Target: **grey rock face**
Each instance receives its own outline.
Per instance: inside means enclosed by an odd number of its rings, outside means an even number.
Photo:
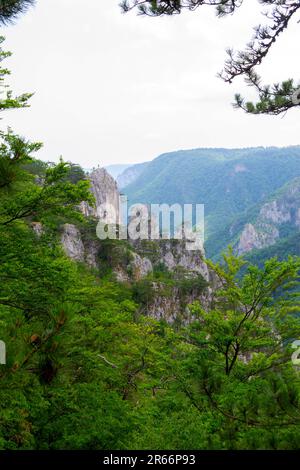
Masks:
[[[276,200],[269,203],[265,204],[262,208],[260,212],[260,218],[270,221],[276,224],[279,224],[292,221],[291,220],[291,214],[290,209],[287,205],[283,204]]]
[[[86,202],[82,202],[80,207],[85,216],[93,216],[97,218],[101,218],[105,223],[118,223],[120,206],[119,197],[120,197],[116,182],[110,174],[103,168],[98,168],[91,172],[89,179],[91,183],[91,191],[95,197],[96,203],[96,207],[94,208],[89,206]],[[108,206],[111,206],[115,215],[111,212]],[[101,207],[105,205],[107,207]]]
[[[99,268],[98,263],[97,256],[99,249],[99,245],[98,241],[90,241],[84,244],[82,238],[81,234],[79,230],[75,225],[71,224],[65,224],[63,227],[63,232],[61,238],[61,242],[65,252],[67,256],[75,261],[83,262],[87,264],[90,268]]]
[[[129,275],[128,274],[124,269],[120,267],[116,267],[113,271],[115,278],[116,281],[122,283],[130,283],[131,280]]]
[[[117,258],[117,264],[111,267],[118,282],[129,283],[138,282],[146,278],[153,272],[155,266],[162,265],[170,272],[178,272],[178,276],[184,279],[202,277],[207,281],[210,281],[211,274],[205,261],[204,250],[188,250],[186,240],[170,240],[148,241],[139,240],[130,242],[131,246],[130,257],[125,254]],[[210,288],[206,288],[202,291],[194,290],[185,295],[175,284],[166,288],[162,282],[153,282],[153,287],[155,294],[151,303],[144,313],[158,319],[163,318],[170,323],[180,320],[186,323],[192,318],[187,305],[197,299],[205,306],[209,306],[211,298]],[[81,203],[81,209],[84,215],[100,218],[107,223],[116,223],[115,218],[110,222],[110,214],[104,214],[98,207],[104,204],[111,204],[116,212],[119,212],[120,196],[116,183],[106,170],[100,168],[90,173],[91,188],[96,200],[97,209],[91,207],[86,203]],[[61,241],[67,255],[75,261],[84,262],[94,268],[99,268],[98,253],[101,248],[101,240],[83,241],[79,230],[76,226],[69,224],[64,224]]]
[[[39,222],[33,222],[32,221],[31,226],[33,230],[37,236],[37,237],[41,237],[43,233],[44,230],[42,224]]]
[[[76,226],[72,224],[65,224],[63,227],[63,231],[61,239],[62,244],[66,254],[73,260],[78,261],[84,262],[84,247],[81,236],[80,232]]]
[[[255,228],[252,224],[247,224],[244,229],[240,237],[237,251],[239,255],[250,252],[254,249],[259,249],[273,245],[279,237],[279,232],[277,228],[269,224],[260,224],[259,228]]]
[[[158,245],[161,247],[161,260],[167,267],[169,271],[173,271],[176,268],[180,267],[190,272],[197,274],[201,274],[205,280],[209,281],[209,274],[208,267],[204,260],[205,256],[204,251],[196,250],[194,251],[186,249],[185,240],[177,240],[173,241],[169,240],[171,241],[164,242]]]
[[[300,178],[297,178],[282,188],[278,194],[273,200],[266,203],[262,206],[255,220],[251,223],[246,224],[240,236],[237,246],[237,251],[239,255],[249,252],[253,249],[258,249],[268,247],[275,244],[280,237],[280,232],[281,226],[285,224],[295,231],[299,230],[300,224]]]
[[[142,279],[152,272],[153,271],[153,267],[151,262],[148,258],[144,257],[142,257],[136,253],[132,253],[133,260],[130,262],[130,266],[132,271],[132,275],[133,279],[138,281],[138,280]]]
[[[142,312],[158,320],[163,319],[171,324],[177,321],[187,324],[191,321],[192,316],[188,305],[196,300],[200,302],[204,309],[208,309],[211,305],[213,293],[211,286],[204,287],[202,291],[196,288],[192,288],[189,293],[183,292],[180,286],[180,280],[192,280],[201,277],[215,287],[216,282],[205,261],[205,255],[203,250],[191,251],[186,249],[186,245],[184,240],[162,240],[154,242],[149,242],[137,241],[133,242],[133,248],[138,254],[134,255],[134,263],[137,269],[131,271],[135,280],[140,280],[147,276],[156,267],[163,268],[173,274],[178,281],[171,285],[166,285],[160,281],[154,281],[151,283],[153,292],[152,298]]]
[[[183,324],[188,324],[193,320],[193,316],[189,307],[189,305],[198,300],[205,310],[210,307],[212,298],[212,293],[210,288],[205,289],[200,295],[196,292],[192,293],[183,297],[178,287],[174,286],[166,296],[165,286],[159,283],[154,283],[154,290],[155,294],[152,302],[147,307],[144,312],[147,315],[157,320],[164,320],[169,323],[172,324],[176,322],[180,322]]]
[[[146,241],[140,240],[132,242],[133,249],[142,256],[148,257],[151,261],[152,265],[163,264],[171,273],[176,269],[181,269],[196,275],[201,274],[206,281],[209,281],[210,276],[208,267],[205,261],[205,256],[204,249],[200,250],[187,250],[185,240],[175,240]]]
[[[157,320],[164,320],[171,324],[172,324],[180,319],[182,321],[188,323],[191,317],[189,310],[184,306],[183,307],[178,290],[175,287],[167,297],[164,292],[164,286],[157,284],[154,287],[155,295],[153,300],[150,305],[147,306],[145,313],[149,316]]]
[[[179,278],[184,279],[191,279],[196,278],[200,275],[207,281],[211,281],[212,276],[205,262],[204,252],[196,252],[186,251],[184,241],[168,240],[169,241],[151,242],[151,248],[155,250],[154,257],[149,255],[147,246],[139,246],[137,251],[132,251],[128,261],[124,261],[112,266],[116,281],[126,283],[140,282],[152,273],[155,265],[162,264],[171,272],[176,272],[180,271]],[[143,313],[157,319],[163,319],[170,323],[177,321],[188,323],[192,317],[188,305],[198,299],[204,308],[209,308],[212,297],[212,291],[210,287],[206,287],[200,292],[196,289],[184,294],[177,285],[166,286],[163,282],[150,281],[155,295]],[[82,262],[93,268],[99,268],[98,253],[101,248],[101,240],[94,240],[83,242],[80,231],[74,224],[64,224],[61,241],[66,254],[75,261]]]

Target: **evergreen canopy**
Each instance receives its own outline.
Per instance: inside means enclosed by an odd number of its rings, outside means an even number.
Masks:
[[[0,0],[0,25],[2,24],[6,24],[16,19],[19,14],[24,13],[26,12],[29,7],[35,3],[35,0]]]

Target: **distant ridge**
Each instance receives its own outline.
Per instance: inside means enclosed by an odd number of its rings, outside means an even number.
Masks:
[[[117,164],[109,165],[104,167],[111,176],[116,180],[118,177],[120,175],[128,168],[132,166],[134,164],[130,164],[129,163],[125,164]]]

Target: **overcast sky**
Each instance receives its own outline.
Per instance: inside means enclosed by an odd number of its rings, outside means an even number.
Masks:
[[[212,8],[206,7],[174,17],[157,18],[139,17],[133,12],[124,16],[118,6],[118,0],[38,0],[36,7],[2,32],[7,38],[6,45],[15,55],[6,63],[13,71],[10,82],[16,92],[34,91],[31,108],[7,113],[3,122],[26,137],[44,142],[44,148],[39,155],[43,160],[56,161],[60,155],[87,168],[98,165],[147,161],[167,151],[200,147],[282,146],[300,144],[300,111],[295,109],[283,117],[249,116],[231,107],[234,93],[242,90],[251,97],[251,90],[244,87],[243,81],[237,81],[229,86],[215,76],[224,63],[226,46],[242,47],[251,36],[251,27],[260,21],[256,1],[248,0],[238,14],[226,19],[217,19]],[[271,82],[292,77],[299,79],[299,25],[295,20],[260,69],[266,80]]]

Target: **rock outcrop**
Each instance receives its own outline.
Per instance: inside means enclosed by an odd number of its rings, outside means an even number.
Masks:
[[[269,224],[262,223],[258,226],[254,227],[254,225],[249,223],[245,226],[240,238],[237,250],[238,256],[249,252],[255,249],[259,249],[267,247],[273,245],[278,240],[279,236],[279,232],[277,228]]]
[[[141,255],[148,257],[151,261],[153,266],[163,264],[168,271],[173,272],[176,270],[186,271],[195,275],[201,275],[208,282],[210,276],[208,267],[205,261],[205,255],[204,250],[186,250],[186,240],[169,239],[171,240],[161,240],[157,241],[143,240],[138,240],[130,243],[135,251]]]
[[[115,252],[119,250],[118,255],[114,257],[112,253],[109,269],[110,268],[117,282],[135,285],[138,290],[147,287],[152,293],[151,300],[142,309],[143,313],[157,319],[163,319],[169,323],[180,322],[188,323],[191,319],[191,315],[188,305],[196,300],[200,301],[204,308],[209,308],[212,297],[212,286],[214,282],[213,275],[210,271],[205,261],[204,253],[196,251],[187,251],[184,240],[162,240],[158,241],[141,241],[109,248]],[[66,254],[75,261],[84,263],[93,268],[100,269],[105,262],[100,258],[103,251],[103,241],[96,239],[86,241],[77,226],[65,223],[61,237],[61,241]],[[155,278],[154,272],[166,273],[160,278]],[[143,284],[145,280],[148,284]]]
[[[63,227],[63,231],[61,239],[62,244],[66,254],[72,259],[76,261],[84,262],[84,247],[79,229],[75,225],[71,224],[65,224]]]
[[[291,222],[292,218],[291,209],[294,206],[287,205],[285,201],[281,200],[275,200],[271,202],[264,204],[260,211],[259,215],[260,219],[265,220],[271,222],[275,224],[281,224],[287,222]]]
[[[32,222],[31,225],[31,227],[38,238],[39,238],[43,235],[44,231],[43,226],[40,222]]]
[[[144,278],[153,272],[153,267],[152,262],[148,258],[140,256],[140,255],[134,252],[132,254],[132,259],[130,262],[131,273],[133,280],[138,281]]]
[[[286,233],[290,233],[299,231],[300,223],[300,178],[296,178],[291,182],[283,187],[272,199],[263,204],[257,213],[256,217],[252,222],[245,225],[240,235],[236,246],[236,250],[239,255],[250,252],[254,249],[259,249],[268,247],[274,245],[282,236],[284,237]]]
[[[212,299],[212,286],[216,287],[216,281],[213,274],[208,267],[205,261],[205,254],[203,250],[191,251],[186,249],[186,244],[185,240],[170,240],[148,241],[134,241],[132,245],[139,258],[134,257],[133,264],[137,259],[142,260],[137,265],[139,269],[131,271],[135,274],[135,280],[142,281],[144,278],[149,279],[153,295],[142,312],[158,320],[163,319],[169,323],[181,322],[188,323],[191,319],[191,313],[188,306],[197,299],[203,307],[209,309]],[[171,279],[171,282],[164,282],[164,276],[157,280],[148,275],[157,272],[165,273],[166,279]],[[141,264],[145,269],[140,269]]]
[[[66,253],[73,260],[84,263],[93,268],[101,269],[108,263],[116,281],[134,285],[137,290],[144,288],[139,283],[146,281],[147,285],[153,294],[151,302],[148,302],[146,308],[142,312],[157,319],[164,319],[171,324],[178,320],[188,322],[191,316],[188,305],[195,300],[200,300],[203,307],[209,307],[211,296],[211,289],[208,284],[212,281],[212,276],[205,261],[204,249],[192,251],[187,249],[186,240],[141,240],[122,242],[115,241],[109,243],[92,236],[87,237],[78,227],[72,224],[64,224],[61,238],[61,242]],[[105,216],[99,209],[102,204],[110,203],[118,212],[120,196],[114,179],[103,169],[98,168],[90,174],[91,188],[96,200],[97,210],[82,202],[81,209],[86,217],[92,216],[103,220]],[[161,272],[161,278],[156,278],[153,272]],[[105,221],[110,224],[108,216]]]
[[[204,309],[209,309],[211,305],[211,291],[208,287],[201,292],[197,290],[188,294],[183,295],[180,287],[174,287],[167,293],[164,284],[154,283],[153,287],[154,291],[153,299],[143,312],[157,320],[163,320],[170,324],[179,323],[188,324],[194,319],[191,311],[189,305],[196,301],[199,301]]]
[[[86,263],[89,267],[94,268],[99,268],[99,263],[97,257],[99,250],[99,246],[98,242],[93,240],[85,243],[84,244],[80,230],[75,225],[71,224],[65,224],[62,228],[61,242],[65,252],[67,256],[75,261]]]
[[[91,216],[102,219],[106,223],[119,223],[120,201],[120,195],[117,186],[117,184],[113,177],[103,168],[97,168],[90,173],[88,177],[91,183],[91,192],[93,193],[96,202],[94,207],[89,206],[86,202],[81,203],[81,210],[86,217]],[[115,217],[108,208],[108,205],[112,207],[116,215]]]

